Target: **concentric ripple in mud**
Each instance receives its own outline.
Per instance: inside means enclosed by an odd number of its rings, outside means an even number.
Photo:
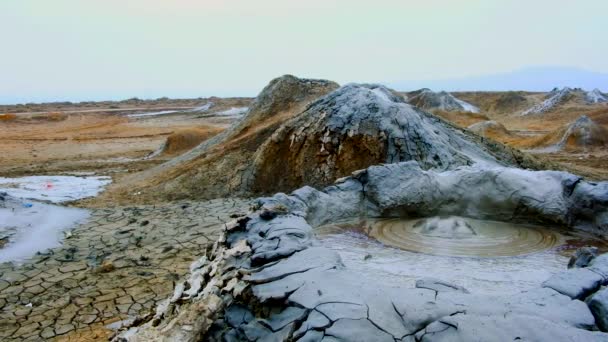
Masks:
[[[539,287],[550,276],[566,268],[568,257],[575,248],[585,245],[595,245],[597,241],[565,231],[559,231],[546,228],[490,221],[483,221],[457,217],[436,217],[424,219],[362,219],[356,218],[315,228],[321,244],[337,252],[347,267],[354,272],[378,279],[389,286],[415,286],[415,280],[427,277],[436,278],[463,286],[474,293],[497,294],[513,294]]]
[[[451,256],[470,256],[485,257],[514,256],[527,254],[545,250],[553,247],[561,241],[561,237],[559,233],[540,227],[501,222],[476,220],[467,218],[452,216],[448,217],[435,217],[411,220],[397,219],[378,219],[328,225],[318,229],[319,232],[333,232],[346,229],[357,230],[389,246],[409,251],[436,255]]]

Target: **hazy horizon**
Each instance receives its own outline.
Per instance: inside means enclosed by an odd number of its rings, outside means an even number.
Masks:
[[[528,1],[436,0],[421,2],[381,0],[370,3],[365,1],[315,0],[303,2],[233,0],[229,2],[182,0],[168,2],[160,0],[100,1],[57,0],[50,2],[22,0],[0,3],[0,24],[6,49],[0,58],[0,103],[106,100],[117,100],[135,97],[144,99],[161,97],[180,98],[219,96],[255,96],[270,79],[284,74],[333,80],[342,84],[353,82],[369,82],[416,87],[431,84],[461,87],[475,81],[487,88],[500,88],[505,79],[492,77],[537,67],[579,70],[606,91],[608,68],[608,38],[604,16],[608,9],[608,2],[599,0],[557,3],[549,0]],[[534,82],[523,79],[518,82],[530,88]],[[558,83],[568,83],[568,75],[556,79]],[[546,83],[535,83],[535,89],[510,89],[515,90],[536,90]],[[555,84],[555,86],[578,86],[578,84]]]

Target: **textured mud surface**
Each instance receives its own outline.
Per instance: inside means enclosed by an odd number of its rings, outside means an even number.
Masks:
[[[0,341],[36,341],[55,338],[70,340],[106,340],[112,333],[105,325],[147,313],[172,291],[174,282],[188,272],[188,267],[208,245],[216,239],[220,228],[235,213],[246,213],[249,201],[234,199],[222,199],[205,202],[187,202],[168,205],[129,207],[92,210],[89,222],[74,229],[61,247],[37,256],[22,265],[0,264]]]
[[[192,264],[189,277],[176,285],[173,295],[158,306],[156,312],[123,333],[120,338],[132,341],[212,340],[260,341],[271,340],[335,341],[460,341],[480,340],[605,341],[608,336],[597,330],[596,318],[606,306],[600,291],[603,284],[608,284],[608,255],[598,257],[585,268],[563,269],[525,290],[507,295],[472,292],[448,279],[416,278],[414,288],[371,273],[362,273],[348,267],[336,251],[320,245],[312,227],[333,220],[363,214],[405,216],[464,213],[477,219],[492,217],[503,221],[532,220],[539,222],[560,222],[571,229],[578,228],[601,232],[606,232],[606,183],[587,183],[568,173],[540,171],[534,172],[508,168],[466,168],[445,172],[424,171],[412,162],[369,167],[321,191],[306,187],[296,190],[290,195],[281,194],[256,200],[255,212],[228,223],[209,253]],[[596,297],[597,307],[590,307],[583,300]],[[440,235],[447,233],[438,227]]]
[[[359,231],[388,246],[410,251],[436,255],[455,256],[476,256],[485,257],[514,256],[532,253],[548,249],[559,243],[562,238],[559,233],[539,226],[535,227],[502,222],[475,220],[467,218],[448,216],[406,220],[397,218],[387,219],[352,220],[341,223],[320,227],[316,231],[324,230],[336,233],[346,230]]]
[[[338,253],[344,264],[351,272],[375,279],[383,279],[384,286],[414,288],[418,279],[429,278],[440,279],[465,288],[472,293],[479,294],[500,295],[515,294],[537,288],[552,275],[563,270],[569,259],[554,249],[541,252],[511,257],[458,257],[434,255],[407,251],[387,246],[362,234],[347,232],[317,235],[321,245]]]
[[[491,225],[489,233],[493,233],[493,227],[507,229],[504,245],[495,245],[488,251],[482,243],[485,239],[453,231],[448,225],[450,235],[446,236],[445,231],[430,230],[431,236],[419,234],[420,230],[413,232],[401,231],[401,225],[412,227],[414,223],[424,220],[379,219],[379,224],[387,223],[396,229],[397,247],[391,247],[367,235],[359,219],[315,228],[314,232],[322,246],[337,252],[348,269],[355,273],[377,279],[383,279],[385,286],[415,288],[417,279],[426,278],[444,279],[467,289],[472,293],[497,295],[514,294],[540,287],[543,282],[554,274],[562,271],[577,248],[583,246],[597,246],[598,250],[606,252],[606,243],[603,239],[591,236],[582,232],[574,232],[562,230],[556,231],[552,227],[542,228],[490,221],[481,221],[486,225]],[[525,237],[517,234],[522,228],[536,233]],[[367,227],[375,225],[376,221],[372,219],[366,219]],[[496,236],[492,234],[489,242],[493,242]],[[430,245],[438,249],[421,247]],[[536,240],[541,236],[548,240]],[[549,248],[548,242],[556,243]]]

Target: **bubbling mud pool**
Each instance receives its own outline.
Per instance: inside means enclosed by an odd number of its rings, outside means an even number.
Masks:
[[[317,227],[315,231],[322,245],[338,252],[348,268],[357,273],[370,274],[390,286],[415,286],[415,280],[427,277],[435,278],[462,286],[474,293],[497,294],[516,293],[538,287],[553,274],[566,269],[571,252],[578,247],[585,245],[594,245],[605,251],[606,245],[602,240],[582,233],[575,233],[543,227],[449,216],[414,219],[386,218],[382,219],[351,219]]]

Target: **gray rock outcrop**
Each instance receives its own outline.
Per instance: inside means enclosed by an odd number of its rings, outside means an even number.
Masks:
[[[604,146],[608,145],[608,130],[596,123],[587,116],[583,115],[574,122],[567,126],[563,135],[557,145],[562,149],[568,147],[568,145],[573,145],[583,147]]]

